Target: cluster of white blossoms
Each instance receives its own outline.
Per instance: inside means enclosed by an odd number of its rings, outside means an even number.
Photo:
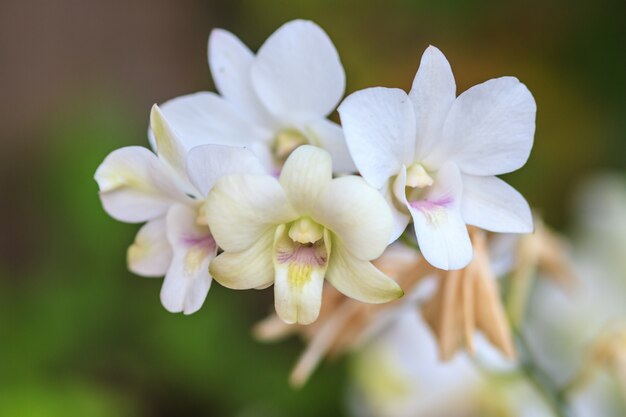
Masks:
[[[345,75],[338,53],[326,33],[313,22],[298,20],[284,24],[266,40],[255,56],[233,33],[215,29],[209,38],[209,64],[218,93],[202,92],[176,98],[152,109],[149,136],[154,152],[142,147],[124,147],[108,155],[95,174],[103,207],[115,220],[144,224],[128,251],[128,266],[134,273],[145,276],[165,276],[160,299],[168,311],[190,314],[202,307],[213,279],[232,289],[259,289],[274,285],[276,314],[286,323],[310,324],[319,316],[325,280],[346,296],[367,303],[385,303],[404,295],[399,285],[371,264],[392,242],[414,229],[421,254],[434,267],[447,270],[463,269],[473,258],[467,224],[493,232],[527,233],[533,230],[531,211],[523,196],[495,176],[517,170],[527,161],[533,142],[536,106],[528,89],[512,76],[494,79],[473,87],[457,97],[455,82],[447,59],[432,45],[424,53],[410,92],[380,87],[359,91],[344,99]],[[341,126],[326,118],[338,107]]]

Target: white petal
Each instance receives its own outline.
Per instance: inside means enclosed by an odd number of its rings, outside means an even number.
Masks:
[[[178,97],[161,104],[160,109],[178,136],[186,151],[198,145],[213,144],[218,144],[236,146],[243,146],[258,141],[268,142],[272,136],[272,132],[246,119],[230,104],[226,100],[211,92],[201,92]]]
[[[268,173],[250,149],[239,147],[235,147],[219,145],[202,145],[192,149],[188,154],[187,160],[188,172],[188,176],[192,182],[205,197],[217,180],[221,177],[229,175],[242,174],[260,175]]]
[[[528,88],[513,77],[496,78],[471,88],[459,96],[452,106],[444,127],[444,136],[451,146],[451,157],[457,164],[463,173],[474,175],[497,175],[513,171],[524,165],[528,158],[532,147],[535,128],[536,103]]]
[[[206,201],[206,219],[219,246],[227,252],[238,252],[246,249],[253,245],[261,235],[277,225],[295,220],[299,216],[290,204],[284,191],[277,179],[269,176],[235,175],[220,178],[210,192]]]
[[[166,309],[171,312],[184,312],[184,314],[191,314],[197,311],[203,304],[211,284],[212,279],[209,273],[209,265],[217,252],[217,246],[207,227],[198,225],[196,219],[198,214],[196,209],[179,204],[172,207],[167,216],[167,235],[174,252],[174,256],[161,289],[161,302]]]
[[[362,178],[355,176],[345,176],[331,181],[320,194],[311,216],[314,220],[332,231],[340,242],[352,255],[364,260],[370,260],[380,256],[388,244],[392,230],[392,218],[390,209],[381,194],[365,182]]]
[[[354,93],[345,99],[339,107],[339,111],[346,141],[353,160],[360,173],[370,184],[379,189],[383,186],[389,177],[398,173],[402,164],[409,165],[413,162],[415,143],[415,117],[411,101],[403,90],[378,87],[359,91]]]
[[[404,293],[397,283],[374,267],[370,262],[356,258],[338,241],[333,239],[333,245],[328,270],[325,278],[338,290],[347,296],[363,302],[372,303],[384,303],[401,297]]]
[[[172,259],[172,250],[166,235],[166,225],[165,218],[158,218],[147,223],[139,230],[132,245],[128,248],[127,255],[127,261],[129,270],[138,275],[150,277],[157,277],[164,276],[168,269]]]
[[[313,22],[300,20],[296,20],[285,24],[272,34],[260,48],[252,68],[252,83],[261,100],[272,113],[292,123],[327,115],[333,110],[343,95],[345,87],[345,74],[335,47],[325,32]]]
[[[272,147],[267,144],[266,142],[257,141],[250,144],[248,148],[252,151],[267,173],[268,173],[275,177],[279,177],[281,166],[278,166],[274,155],[272,151]]]
[[[421,160],[429,155],[433,149],[440,144],[444,121],[456,97],[456,84],[449,63],[441,51],[433,46],[429,46],[423,55],[409,95],[412,101],[415,113],[417,137],[416,146],[416,160]]]
[[[320,193],[324,188],[332,179],[332,161],[329,153],[320,148],[309,145],[303,145],[293,151],[284,164],[280,177],[280,182],[286,193],[288,198],[295,209],[302,215],[309,215]]]
[[[268,127],[272,124],[271,117],[263,107],[252,87],[251,78],[251,70],[255,55],[233,34],[223,29],[214,29],[209,37],[208,50],[209,65],[217,89],[224,98],[231,103],[249,119]]]
[[[106,212],[115,219],[130,223],[147,221],[164,215],[170,206],[177,201],[185,202],[189,200],[173,180],[174,173],[154,154],[146,148],[134,146],[119,149],[110,153],[98,168],[95,174],[95,179],[99,185],[101,201]]]
[[[463,196],[461,211],[465,222],[489,231],[504,233],[531,233],[533,229],[533,221],[530,207],[522,195],[512,187],[500,179],[494,176],[480,177],[463,175]]]
[[[406,187],[407,189],[406,180],[406,167],[402,166],[398,174],[395,178],[390,179],[391,186],[391,190],[395,197],[402,205],[407,206],[408,203],[406,195]]]
[[[215,280],[227,288],[236,289],[264,288],[274,281],[273,251],[275,232],[275,228],[271,228],[264,233],[248,248],[240,252],[225,252],[221,254],[211,262],[210,271]]]
[[[305,130],[308,136],[313,137],[313,143],[327,150],[332,155],[333,172],[345,174],[356,172],[356,167],[353,162],[346,144],[341,126],[327,119],[319,119],[308,124]]]
[[[402,234],[405,230],[411,219],[411,216],[406,207],[406,205],[403,201],[398,201],[393,192],[393,185],[395,178],[391,177],[381,191],[381,192],[387,203],[391,211],[393,222],[392,231],[389,243],[396,241]],[[406,169],[403,165],[402,169],[405,173]]]
[[[452,163],[446,163],[437,174],[435,184],[424,200],[407,202],[407,206],[413,218],[416,235],[420,249],[425,259],[435,267],[446,270],[463,268],[469,263],[472,257],[472,248],[467,229],[460,212],[460,207],[462,195],[462,185],[461,176],[457,167]]]
[[[319,314],[321,304],[323,283],[328,264],[329,255],[331,250],[331,242],[326,230],[323,241],[312,247],[296,244],[289,238],[285,225],[280,225],[276,230],[273,255],[275,273],[274,291],[276,312],[281,319],[287,323],[309,324],[316,320]]]
[[[182,178],[186,178],[186,168],[185,151],[176,134],[167,121],[157,105],[153,105],[150,116],[150,120],[151,130],[154,136],[158,156],[173,168]]]
[[[436,222],[431,221],[433,214],[412,210],[416,234],[421,252],[429,263],[440,269],[449,270],[462,269],[472,260],[472,248],[465,224],[458,211],[447,209],[442,209],[435,214],[438,218]]]

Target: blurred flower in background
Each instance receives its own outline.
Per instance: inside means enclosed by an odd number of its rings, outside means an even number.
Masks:
[[[501,2],[486,0],[474,2],[393,0],[379,3],[314,1],[196,1],[178,2],[135,0],[124,2],[9,0],[0,4],[0,77],[3,85],[2,138],[3,232],[0,242],[0,416],[154,416],[203,415],[272,416],[364,415],[398,415],[414,406],[429,410],[419,393],[432,392],[435,399],[453,393],[466,411],[485,410],[481,416],[519,415],[517,410],[536,410],[533,416],[550,415],[550,407],[522,370],[492,360],[477,338],[477,360],[459,352],[449,364],[439,364],[432,335],[415,310],[408,309],[376,339],[358,345],[356,356],[323,363],[304,388],[293,391],[285,379],[303,347],[297,337],[272,346],[257,343],[248,331],[258,319],[272,310],[272,291],[236,294],[214,285],[202,310],[190,317],[168,314],[156,301],[159,286],[126,272],[124,249],[137,231],[106,217],[96,196],[93,170],[114,148],[145,143],[150,107],[182,93],[204,90],[212,81],[205,62],[208,34],[217,26],[237,34],[254,51],[278,26],[297,17],[314,20],[330,34],[346,72],[346,94],[377,85],[409,88],[422,51],[431,43],[441,47],[454,68],[459,92],[501,73],[522,78],[537,100],[538,114],[534,150],[523,172],[506,175],[504,179],[521,192],[547,223],[571,241],[569,252],[579,284],[568,291],[549,280],[531,279],[523,328],[531,352],[551,381],[570,399],[572,415],[624,416],[623,367],[624,222],[626,163],[626,102],[625,3],[613,1]],[[583,187],[581,203],[571,204],[576,189],[590,174],[610,167],[615,174]],[[514,311],[506,297],[509,278],[500,278],[507,313]],[[415,329],[405,342],[393,337],[397,329]],[[538,276],[555,276],[542,257]],[[325,296],[321,314],[333,299]],[[413,356],[403,344],[416,346]],[[398,371],[399,358],[407,365]]]
[[[532,346],[542,364],[564,388],[564,394],[572,400],[574,414],[578,416],[597,415],[617,416],[626,413],[626,337],[626,305],[623,298],[626,293],[626,274],[623,251],[626,245],[622,231],[626,215],[626,183],[623,176],[616,174],[599,174],[584,181],[577,193],[575,236],[570,253],[580,282],[567,294],[541,282],[531,300],[528,321],[526,325]]]
[[[480,361],[492,362],[488,371],[464,353],[447,362],[440,361],[430,333],[417,312],[409,310],[404,312],[396,322],[355,357],[352,368],[354,379],[348,398],[353,416],[398,417],[420,416],[427,417],[490,417],[513,416],[535,417],[552,415],[550,410],[525,379],[483,342],[478,344]],[[501,368],[497,373],[493,366]]]

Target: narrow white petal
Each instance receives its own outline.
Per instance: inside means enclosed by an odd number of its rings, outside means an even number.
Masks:
[[[398,174],[395,178],[390,179],[391,186],[391,190],[393,194],[397,201],[401,203],[402,205],[407,206],[408,203],[406,195],[407,186],[406,183],[406,167],[402,166]]]
[[[153,105],[150,116],[150,120],[151,130],[154,135],[157,153],[159,157],[173,168],[182,178],[186,178],[186,167],[185,150],[176,134],[162,113],[157,105]]]
[[[416,144],[416,160],[421,160],[428,156],[435,147],[441,146],[443,126],[446,116],[456,97],[456,84],[449,63],[441,51],[433,46],[429,46],[423,55],[409,95],[413,104],[416,120],[417,139]]]
[[[211,262],[210,271],[215,280],[227,288],[236,289],[264,288],[274,281],[273,250],[275,232],[275,228],[271,228],[264,233],[248,248],[239,252],[225,252],[221,254]]]
[[[351,157],[345,140],[341,126],[327,119],[320,118],[308,124],[305,130],[308,136],[313,137],[312,142],[328,151],[332,155],[333,172],[345,174],[353,173],[357,170]]]
[[[489,231],[504,233],[531,233],[533,229],[533,220],[529,205],[520,193],[502,180],[494,176],[480,177],[463,175],[463,196],[461,211],[465,222]]]
[[[460,212],[460,207],[462,195],[462,186],[461,175],[457,166],[452,163],[446,163],[437,174],[435,184],[424,199],[416,201],[407,201],[407,206],[413,218],[417,240],[421,251],[425,259],[435,267],[446,270],[459,269],[465,267],[470,261],[472,257],[472,248],[467,229]]]
[[[288,198],[295,209],[302,215],[309,215],[320,193],[324,188],[332,179],[332,162],[330,154],[321,148],[309,145],[303,145],[294,150],[286,161],[281,172],[280,178],[280,182],[286,193]]]
[[[368,261],[355,258],[338,240],[333,239],[333,245],[328,270],[325,278],[338,290],[347,296],[363,302],[372,303],[384,303],[401,297],[404,293],[397,283],[377,269]]]
[[[331,244],[327,231],[324,235],[324,239],[317,244],[312,246],[301,245],[293,242],[289,237],[285,225],[281,225],[277,228],[274,241],[273,258],[275,273],[274,292],[276,313],[286,323],[310,324],[317,319],[321,306],[323,282],[328,265],[328,260],[331,249]]]
[[[411,216],[403,200],[398,201],[393,191],[393,185],[396,178],[392,177],[388,181],[383,188],[381,192],[387,203],[391,211],[393,220],[392,227],[392,231],[389,243],[396,241],[403,233],[411,220]],[[405,178],[405,174],[402,174],[406,169],[403,165],[402,170],[401,175]],[[404,193],[404,185],[402,190]]]
[[[188,154],[187,161],[188,176],[192,182],[205,197],[217,180],[221,177],[229,175],[244,174],[258,175],[267,174],[267,172],[253,152],[246,148],[220,145],[202,145],[192,149]]]
[[[227,252],[238,252],[246,249],[251,246],[268,230],[282,223],[287,223],[296,219],[298,215],[289,202],[285,193],[278,180],[270,176],[234,175],[220,178],[209,194],[206,201],[206,219],[219,246]]]
[[[154,154],[146,148],[133,146],[119,149],[110,153],[98,168],[95,174],[95,179],[99,185],[101,201],[106,212],[115,219],[129,223],[142,222],[157,218],[164,215],[170,206],[177,201],[183,202],[190,201],[173,180],[173,172]]]
[[[497,175],[517,170],[526,163],[532,147],[535,128],[536,105],[532,95],[526,86],[513,77],[504,77],[490,80],[471,88],[459,96],[452,106],[444,126],[444,137],[451,145],[451,157],[457,164],[463,173],[474,175]]]
[[[127,255],[127,261],[129,270],[138,275],[149,277],[159,277],[165,275],[172,260],[172,250],[166,235],[166,225],[165,218],[158,218],[147,222],[138,232],[132,245],[128,248]]]
[[[167,216],[167,236],[174,253],[173,259],[162,286],[161,291],[161,302],[166,309],[171,312],[184,312],[184,314],[191,314],[197,311],[203,304],[211,284],[212,279],[209,273],[209,265],[217,252],[217,246],[208,228],[197,224],[197,210],[190,207],[178,204],[171,208]]]
[[[222,97],[210,92],[199,92],[178,97],[159,105],[161,110],[171,127],[177,134],[182,144],[187,151],[196,146],[208,144],[218,144],[236,146],[245,146],[256,141],[267,142],[272,138],[272,132],[247,119]]]
[[[388,244],[392,230],[392,217],[390,209],[385,200],[379,192],[367,184],[362,178],[355,176],[345,176],[331,181],[320,194],[312,215],[313,219],[332,231],[340,242],[355,256],[360,259],[370,260],[380,256]]]
[[[262,102],[274,114],[292,123],[326,115],[332,112],[344,93],[345,85],[345,74],[337,52],[327,34],[312,21],[295,20],[285,24],[272,34],[260,48],[252,68],[252,83]]]
[[[378,87],[363,90],[353,93],[343,101],[338,110],[340,114],[346,140],[352,158],[361,175],[374,187],[380,189],[390,177],[398,173],[402,164],[408,165],[413,162],[416,128],[413,107],[407,94],[403,90]]]
[[[217,89],[224,98],[231,103],[249,119],[264,126],[271,127],[271,117],[263,107],[252,87],[251,78],[251,70],[255,55],[234,34],[222,29],[214,29],[211,33],[208,44],[208,60],[212,75]]]

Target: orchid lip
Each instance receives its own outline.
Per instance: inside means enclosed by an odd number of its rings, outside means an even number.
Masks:
[[[434,200],[427,200],[429,199],[408,202],[410,206],[421,211],[425,211],[449,208],[455,200],[450,196],[445,196]]]
[[[454,199],[448,195],[439,198],[435,200],[427,200],[429,199],[409,202],[409,205],[413,208],[423,213],[430,224],[435,225],[441,224],[445,220],[446,214],[446,210],[454,203]]]
[[[195,274],[198,269],[209,254],[216,249],[216,242],[210,233],[204,236],[185,236],[181,238],[181,243],[188,248],[184,257],[184,273],[190,276]]]
[[[291,250],[282,249],[278,251],[276,257],[278,262],[282,264],[289,263],[293,263],[303,265],[307,265],[322,266],[326,264],[327,258],[324,250],[320,250],[320,247],[324,244],[305,244],[295,243],[295,247]]]
[[[188,247],[194,247],[206,249],[211,250],[216,248],[216,242],[211,234],[208,234],[204,236],[185,236],[181,238],[181,243]]]

